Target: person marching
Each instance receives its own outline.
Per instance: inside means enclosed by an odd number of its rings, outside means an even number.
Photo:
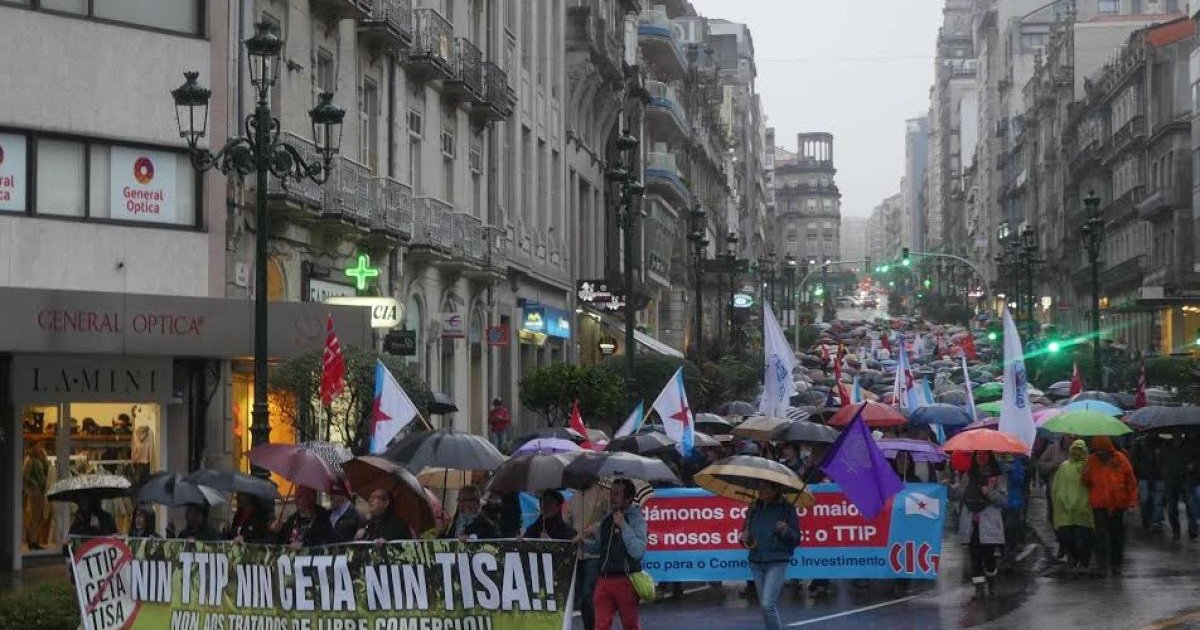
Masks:
[[[758,487],[758,498],[748,510],[740,537],[741,542],[749,551],[749,563],[763,615],[765,627],[769,630],[781,630],[783,626],[777,605],[791,557],[800,540],[800,528],[796,508],[784,499],[779,486],[763,480]]]
[[[969,471],[951,491],[961,502],[959,529],[960,542],[969,546],[971,577],[978,594],[987,594],[994,586],[994,580],[997,573],[997,552],[1005,544],[1003,510],[1008,502],[1007,481],[997,465],[991,451],[976,451]]]

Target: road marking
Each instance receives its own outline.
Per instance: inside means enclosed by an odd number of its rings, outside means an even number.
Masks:
[[[1187,622],[1200,619],[1200,611],[1192,611],[1190,612],[1181,614],[1175,617],[1156,622],[1139,628],[1139,630],[1166,630],[1178,627]]]
[[[807,625],[869,611],[906,602],[917,598],[919,595],[911,595],[905,597],[855,609],[841,612],[811,619],[808,619],[787,624],[790,627],[795,627]]]

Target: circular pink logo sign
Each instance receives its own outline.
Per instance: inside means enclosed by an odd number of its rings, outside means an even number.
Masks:
[[[152,180],[154,176],[154,163],[148,158],[143,156],[136,159],[133,168],[135,180],[142,185],[148,185]]]

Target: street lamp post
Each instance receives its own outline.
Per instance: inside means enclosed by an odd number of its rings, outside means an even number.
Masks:
[[[774,311],[777,308],[775,301],[775,288],[776,282],[775,273],[775,269],[777,262],[775,251],[771,250],[768,253],[758,258],[758,271],[761,294],[761,300],[764,305],[769,303]]]
[[[1089,195],[1082,200],[1087,212],[1088,217],[1082,228],[1082,233],[1087,250],[1087,254],[1091,269],[1091,296],[1092,300],[1091,319],[1091,331],[1093,351],[1094,375],[1094,384],[1099,387],[1102,375],[1101,360],[1100,325],[1100,313],[1099,258],[1104,236],[1104,223],[1099,211],[1100,199],[1093,191],[1089,191]]]
[[[830,258],[825,258],[822,265],[823,306],[822,307],[823,320],[827,322],[836,319],[836,313],[833,307],[832,297],[828,280],[828,269],[832,262]]]
[[[634,234],[640,209],[637,202],[644,192],[644,187],[633,168],[625,168],[624,161],[639,145],[639,140],[626,131],[621,134],[616,141],[617,149],[622,153],[622,161],[608,170],[605,177],[620,186],[619,201],[617,208],[618,222],[622,230],[623,240],[623,278],[626,295],[624,340],[626,390],[631,401],[636,396],[633,385],[635,378],[635,354],[636,348],[635,331],[636,321],[633,268],[633,254]]]
[[[784,312],[791,312],[790,318],[794,318],[798,317],[799,310],[798,297],[795,284],[796,279],[797,263],[795,256],[789,253],[785,256],[783,268],[784,282],[783,298],[784,308]],[[785,319],[785,325],[791,321]],[[785,318],[789,317],[785,314]]]
[[[726,252],[723,259],[728,279],[728,292],[724,297],[725,301],[724,310],[726,314],[728,339],[731,347],[735,341],[734,328],[734,312],[733,301],[736,283],[737,259],[737,245],[740,239],[735,231],[730,231],[726,237]]]
[[[283,183],[308,179],[322,185],[329,178],[332,161],[339,151],[342,123],[345,112],[332,104],[333,93],[320,93],[316,106],[309,111],[319,163],[308,164],[296,147],[279,140],[280,125],[270,108],[270,91],[277,81],[280,56],[283,44],[268,22],[255,24],[255,34],[245,41],[251,78],[257,97],[255,111],[244,120],[245,136],[232,138],[217,152],[198,147],[198,142],[206,135],[208,104],[212,92],[198,84],[198,72],[185,72],[185,83],[171,92],[175,104],[180,136],[187,141],[191,165],[201,172],[216,168],[224,174],[236,173],[239,179],[251,174],[256,175],[255,239],[254,362],[254,390],[251,433],[254,446],[269,443],[270,425],[268,401],[268,297],[267,280],[269,223],[267,207],[268,176],[273,175]],[[256,468],[255,473],[266,477],[267,471]]]
[[[703,269],[709,242],[706,235],[706,212],[702,206],[697,205],[692,212],[693,228],[688,238],[693,247],[694,273],[694,316],[695,320],[693,345],[695,354],[698,358],[702,356],[703,342]]]
[[[1034,323],[1036,307],[1035,276],[1039,266],[1045,261],[1040,256],[1038,250],[1038,240],[1036,228],[1027,225],[1021,234],[1021,254],[1020,258],[1024,267],[1026,284],[1025,291],[1025,298],[1026,318],[1029,323],[1029,335],[1034,335],[1035,327]]]

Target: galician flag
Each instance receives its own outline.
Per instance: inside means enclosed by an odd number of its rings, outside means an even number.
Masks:
[[[1019,333],[1006,307],[1003,313],[1004,354],[1004,377],[999,426],[1000,431],[1020,440],[1031,450],[1036,436],[1036,430],[1028,394],[1027,374],[1023,358],[1023,351]]]
[[[639,401],[637,406],[617,431],[614,436],[614,439],[635,433],[640,429],[644,422],[645,417],[644,408],[644,401]]]
[[[377,454],[384,452],[392,439],[418,415],[417,408],[395,378],[382,362],[377,360],[376,367],[370,453]]]
[[[897,345],[897,360],[894,390],[894,401],[901,408],[911,411],[919,408],[922,404],[920,389],[915,381],[904,344],[901,340]]]
[[[767,416],[785,417],[791,398],[796,392],[792,376],[796,361],[794,354],[783,333],[770,305],[764,302],[763,307],[764,353],[764,389],[759,411]]]
[[[666,435],[676,442],[677,449],[686,457],[691,455],[694,443],[694,425],[693,416],[689,407],[684,386],[682,367],[680,367],[670,379],[654,402],[652,407],[658,414],[662,422]]]

